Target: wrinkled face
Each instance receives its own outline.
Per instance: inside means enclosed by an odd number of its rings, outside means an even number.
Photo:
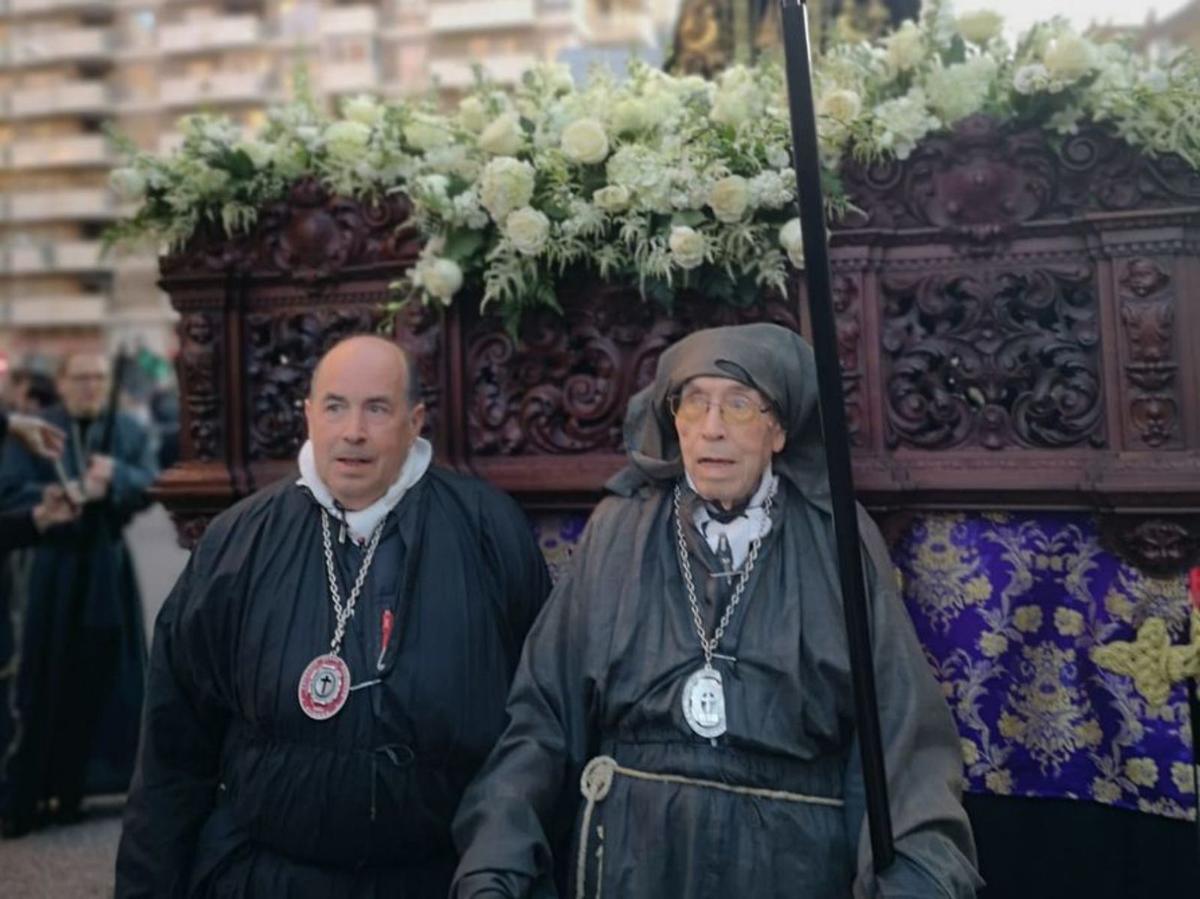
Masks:
[[[110,370],[108,361],[103,355],[87,353],[73,355],[66,362],[58,379],[57,387],[68,414],[76,418],[95,418],[101,414],[106,404],[110,385]]]
[[[700,495],[729,509],[752,495],[774,454],[783,449],[786,436],[763,396],[757,391],[731,379],[712,377],[698,377],[687,382],[680,393],[675,420],[684,467]],[[754,410],[747,421],[732,420],[746,417],[746,408]]]
[[[407,398],[407,373],[405,360],[398,348],[381,339],[363,338],[347,340],[328,353],[318,366],[304,409],[318,473],[332,494],[348,511],[363,509],[382,497],[395,481],[423,425],[425,409],[422,403],[411,407]]]

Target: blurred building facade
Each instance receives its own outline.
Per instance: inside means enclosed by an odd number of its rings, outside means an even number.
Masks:
[[[436,85],[451,95],[472,83],[472,66],[479,62],[499,81],[510,82],[536,60],[568,59],[576,70],[613,52],[658,60],[669,36],[678,0],[385,0],[339,3],[329,0],[0,0],[0,353],[15,361],[33,354],[55,355],[74,347],[138,342],[164,355],[172,350],[173,314],[157,287],[154,258],[101,258],[101,232],[121,211],[106,185],[115,158],[102,127],[109,121],[143,147],[169,151],[180,139],[173,126],[182,114],[201,109],[222,112],[250,128],[261,121],[268,106],[288,98],[290,78],[299,61],[307,67],[315,94],[328,100],[362,91],[391,97],[424,93]]]

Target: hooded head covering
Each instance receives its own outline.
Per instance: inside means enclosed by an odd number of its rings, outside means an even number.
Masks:
[[[645,484],[667,485],[681,476],[684,470],[674,420],[668,406],[669,399],[691,379],[704,376],[728,378],[754,388],[770,401],[786,435],[785,448],[773,458],[773,469],[811,499],[827,504],[828,486],[817,406],[817,379],[812,349],[800,335],[777,324],[760,323],[696,331],[666,350],[659,359],[654,382],[630,399],[624,424],[624,440],[631,464],[615,475],[606,486],[615,493],[628,496]]]

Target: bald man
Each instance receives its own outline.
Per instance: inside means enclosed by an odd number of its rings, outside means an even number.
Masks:
[[[420,435],[425,415],[413,366],[396,344],[371,335],[339,342],[317,365],[306,406],[309,439],[299,454],[299,476],[268,488],[229,509],[211,523],[156,622],[140,755],[117,861],[117,897],[445,897],[456,862],[449,824],[462,793],[504,726],[504,700],[525,635],[549,589],[548,574],[525,517],[513,501],[483,484],[430,466],[431,447]]]

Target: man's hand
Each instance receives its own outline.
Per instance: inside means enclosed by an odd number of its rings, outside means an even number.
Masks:
[[[84,491],[87,499],[92,500],[100,499],[107,495],[112,480],[114,469],[114,461],[111,456],[96,454],[91,456],[86,474],[84,478]]]
[[[79,506],[71,502],[63,488],[57,484],[50,484],[45,487],[41,502],[33,508],[32,514],[35,527],[39,532],[43,532],[52,526],[72,521],[79,515]]]
[[[33,453],[53,461],[60,456],[65,446],[65,433],[55,426],[39,418],[23,414],[10,414],[8,421],[8,430]]]

